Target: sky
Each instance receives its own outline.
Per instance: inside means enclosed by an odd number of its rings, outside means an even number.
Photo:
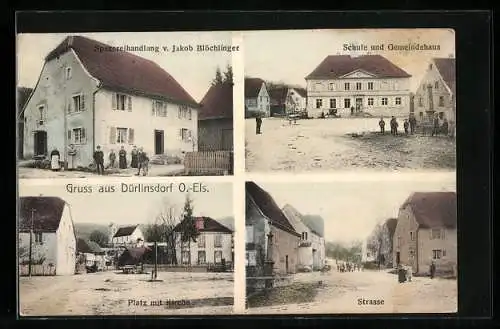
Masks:
[[[231,61],[231,55],[227,52],[211,52],[173,53],[159,52],[135,52],[136,55],[146,58],[155,62],[175,78],[192,97],[199,102],[208,90],[211,82],[215,75],[215,71],[218,65],[223,70]],[[122,32],[118,33],[79,33],[71,34],[85,36],[112,46],[120,46],[124,45],[135,46],[145,45],[150,46],[163,46],[182,45],[213,44],[218,44],[222,43],[231,45],[232,39],[230,32],[137,32],[129,33]],[[54,33],[55,34],[19,34],[17,41],[17,60],[18,86],[34,88],[43,67],[45,56],[70,34]]]
[[[329,55],[358,55],[367,54],[367,51],[343,51],[343,44],[364,44],[368,46],[380,44],[406,44],[410,42],[424,44],[439,44],[441,51],[415,51],[411,52],[395,51],[370,51],[371,55],[378,54],[382,55],[412,75],[411,82],[411,92],[416,90],[432,57],[455,57],[455,38],[453,30],[445,29],[373,29],[369,30],[329,30],[263,31],[244,32],[244,47],[245,75],[275,82],[281,81],[288,84],[305,86],[305,77],[309,74]]]
[[[187,194],[178,192],[168,193],[123,193],[119,192],[111,193],[68,193],[66,189],[66,183],[59,182],[55,183],[49,183],[43,185],[19,184],[19,196],[57,196],[66,201],[71,207],[72,216],[75,223],[91,223],[108,225],[112,222],[118,225],[137,224],[145,224],[152,223],[160,211],[165,208],[164,204],[173,205],[181,211]],[[204,183],[209,189],[209,193],[191,193],[195,216],[206,216],[216,219],[224,217],[233,216],[233,208],[232,204],[233,196],[231,183],[218,183],[208,182]],[[118,187],[120,183],[109,183]],[[72,184],[77,185],[73,180]]]
[[[288,203],[303,214],[316,214],[322,216],[325,226],[325,241],[347,243],[367,238],[376,224],[384,221],[389,218],[395,218],[398,214],[399,206],[414,192],[449,191],[456,191],[455,178],[448,175],[439,180],[433,179],[428,181],[422,180],[411,180],[407,179],[402,181],[393,180],[385,181],[342,181],[330,183],[301,183],[268,182],[256,181],[256,183],[269,193],[281,209]]]

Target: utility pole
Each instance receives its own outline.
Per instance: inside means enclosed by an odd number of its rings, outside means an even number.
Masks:
[[[34,214],[36,210],[35,209],[31,209],[31,222],[30,229],[29,248],[29,263],[28,274],[30,278],[32,274],[32,248],[33,240],[32,242],[34,230]]]

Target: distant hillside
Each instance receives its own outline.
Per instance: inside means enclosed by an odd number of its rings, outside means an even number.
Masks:
[[[219,223],[234,231],[234,217],[228,216],[229,217],[224,217],[216,220],[219,222]]]
[[[91,233],[95,230],[101,231],[106,234],[108,234],[108,226],[103,224],[85,223],[74,223],[75,231],[77,238],[81,238],[85,240],[89,239]]]

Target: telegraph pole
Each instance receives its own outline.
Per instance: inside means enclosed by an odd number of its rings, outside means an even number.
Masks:
[[[35,209],[31,209],[31,222],[30,229],[29,248],[29,263],[28,274],[30,278],[32,274],[32,242],[34,230],[34,214],[36,210]]]

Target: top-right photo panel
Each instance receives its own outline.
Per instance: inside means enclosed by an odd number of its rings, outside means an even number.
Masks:
[[[283,172],[294,173],[331,173],[339,171],[456,171],[456,79],[455,34],[451,29],[364,29],[359,30],[284,30],[243,32],[245,72],[244,100],[245,108],[245,147],[246,171],[257,173]]]

